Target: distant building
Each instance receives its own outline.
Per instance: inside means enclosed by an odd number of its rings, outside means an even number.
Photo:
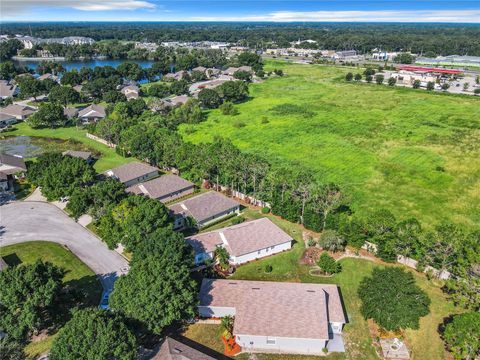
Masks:
[[[450,55],[448,56],[439,56],[435,58],[419,57],[415,60],[417,64],[427,65],[442,66],[450,66],[473,67],[480,67],[480,56],[468,56]]]
[[[254,351],[259,352],[278,352],[286,354],[298,354],[323,355],[323,348],[328,348],[329,352],[345,350],[341,335],[346,319],[339,290],[336,285],[266,281],[253,281],[222,279],[203,279],[200,291],[198,310],[201,317],[208,318],[221,318],[227,316],[234,316],[233,334],[236,342],[244,352]]]
[[[211,191],[192,197],[178,203],[169,206],[171,213],[175,220],[174,223],[174,229],[178,230],[186,227],[188,223],[188,217],[193,218],[196,222],[198,227],[202,227],[217,221],[221,219],[236,213],[238,214],[240,210],[240,204],[237,202],[215,191]]]
[[[166,203],[193,193],[195,188],[194,184],[176,175],[171,174],[167,174],[151,180],[130,186],[126,191],[140,195],[144,195],[162,202]]]
[[[144,163],[138,162],[132,162],[127,164],[108,170],[104,173],[105,176],[113,178],[119,181],[124,184],[127,188],[136,184],[150,180],[159,175],[158,168],[149,165]]]
[[[0,114],[6,115],[9,116],[13,116],[18,120],[24,120],[28,117],[34,113],[35,113],[36,109],[32,107],[18,104],[12,104],[0,109]]]
[[[216,248],[222,247],[226,249],[230,256],[230,263],[237,265],[268,256],[287,250],[291,249],[293,238],[281,229],[267,218],[263,218],[251,221],[209,232],[196,234],[185,239],[193,248],[195,252],[195,262],[197,265],[202,263],[206,260],[213,260]]]
[[[87,107],[79,111],[78,116],[78,118],[83,122],[81,123],[87,124],[95,122],[97,122],[102,119],[106,117],[106,112],[105,107],[96,104],[92,104]]]

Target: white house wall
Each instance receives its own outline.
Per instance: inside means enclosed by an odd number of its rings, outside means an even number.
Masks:
[[[129,187],[138,183],[147,181],[158,176],[158,171],[154,171],[150,173],[149,173],[131,180],[124,183],[125,187]]]
[[[202,317],[211,318],[209,317],[214,317],[219,318],[227,316],[234,316],[236,312],[234,307],[220,307],[198,306],[199,315]]]
[[[231,256],[230,261],[235,264],[241,264],[261,258],[275,254],[284,251],[291,249],[292,243],[293,242],[289,241],[288,242],[270,247],[262,249],[246,254],[238,256]]]
[[[326,347],[326,340],[316,339],[288,338],[282,337],[272,337],[236,334],[236,342],[241,346],[243,351],[247,351],[251,350],[256,351],[263,351],[280,352],[296,354],[308,354],[319,355],[323,353],[322,349]]]

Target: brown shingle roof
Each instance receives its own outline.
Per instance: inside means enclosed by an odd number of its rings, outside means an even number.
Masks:
[[[197,234],[187,238],[187,242],[193,247],[196,253],[213,252],[218,245],[225,244],[230,255],[239,256],[277,245],[292,241],[292,237],[286,233],[271,221],[267,217],[209,232]],[[225,239],[227,244],[223,243]]]
[[[159,350],[150,360],[215,360],[214,358],[199,351],[183,343],[173,339],[169,337],[167,337],[161,346]]]
[[[1,153],[0,156],[0,171],[8,175],[27,170],[24,160],[22,157],[15,156],[7,154]]]
[[[169,207],[174,214],[185,214],[192,217],[197,221],[201,222],[215,216],[239,206],[239,203],[215,191],[210,191],[188,199],[176,204],[169,206]]]
[[[102,118],[106,116],[105,107],[96,104],[92,104],[78,112],[78,116],[81,117],[102,117]]]
[[[124,183],[135,179],[140,177],[151,173],[158,170],[157,168],[144,163],[138,162],[132,162],[107,171],[104,173],[108,176],[113,176],[117,178],[120,182]]]
[[[241,335],[273,336],[295,338],[328,339],[328,322],[335,322],[345,323],[345,317],[337,285],[297,283],[210,279],[203,279],[200,293],[200,306],[223,307],[235,308],[234,334]]]
[[[35,109],[31,107],[17,104],[10,104],[0,110],[0,113],[16,116],[28,116],[34,113]]]
[[[171,174],[167,174],[157,178],[140,184],[136,184],[126,189],[128,192],[132,192],[136,194],[144,194],[150,197],[155,199],[167,196],[178,191],[184,190],[190,188],[194,186],[194,184],[176,175]]]
[[[10,85],[7,83],[0,83],[0,97],[10,97],[14,96],[15,92],[17,87],[14,85]]]

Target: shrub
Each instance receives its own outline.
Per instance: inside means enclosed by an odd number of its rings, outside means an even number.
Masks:
[[[269,122],[268,118],[265,116],[263,116],[261,120],[261,123],[264,124],[268,124]]]
[[[239,110],[234,107],[233,103],[229,101],[225,101],[222,105],[218,106],[221,111],[223,115],[236,115],[240,112],[237,111]]]
[[[268,207],[264,207],[261,209],[261,213],[263,214],[267,214],[270,213],[270,208]]]
[[[270,273],[274,270],[273,269],[272,265],[268,264],[265,266],[265,271],[266,273]]]
[[[346,81],[352,81],[353,77],[353,75],[350,71],[349,73],[347,73],[345,77]]]
[[[344,250],[345,246],[345,239],[334,230],[324,230],[322,233],[321,238],[320,236],[319,244],[323,249],[335,252],[336,251],[340,251]]]
[[[388,85],[390,86],[394,86],[396,83],[396,79],[392,77],[391,76],[388,80]]]
[[[242,128],[246,126],[246,124],[245,123],[241,121],[238,121],[234,123],[233,126],[237,128]]]
[[[335,261],[336,260],[325,252],[323,252],[318,261],[317,264],[320,268],[320,269],[326,273],[331,274],[337,273],[341,271],[341,265]]]
[[[475,96],[476,95],[480,95],[480,88],[476,88],[474,91]]]
[[[233,225],[243,223],[245,220],[245,218],[241,216],[235,216],[232,220],[232,222],[231,222]]]
[[[309,247],[313,247],[316,246],[317,242],[312,238],[310,238],[307,243],[307,244]]]
[[[358,73],[356,75],[355,73],[354,80],[356,81],[360,81],[362,79],[362,75]]]
[[[276,105],[270,109],[275,115],[287,116],[288,115],[300,115],[304,117],[313,117],[315,114],[315,112],[311,111],[305,107],[304,106],[300,106],[296,104],[285,103],[285,104]]]
[[[445,340],[449,348],[454,354],[455,359],[476,359],[480,357],[480,331],[480,313],[475,312],[474,312],[455,315],[452,322],[446,325],[444,335]]]

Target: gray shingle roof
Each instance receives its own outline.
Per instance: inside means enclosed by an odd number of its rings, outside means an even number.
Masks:
[[[214,358],[199,351],[183,343],[173,339],[169,337],[167,337],[161,346],[159,350],[150,360],[215,360]]]
[[[0,156],[0,172],[2,172],[8,175],[27,170],[24,160],[22,157],[15,156],[7,154],[1,153]]]
[[[169,207],[174,214],[185,214],[194,218],[195,220],[200,222],[235,208],[239,206],[239,203],[215,191],[210,191],[188,199],[176,204],[169,206]]]
[[[35,111],[35,109],[31,107],[17,104],[12,104],[0,109],[0,113],[16,116],[27,116],[33,114]]]
[[[92,157],[92,153],[91,152],[83,151],[67,150],[62,153],[63,156],[68,156],[80,158],[86,160],[90,160],[88,159]]]
[[[230,255],[239,256],[277,245],[283,244],[294,239],[286,233],[266,217],[259,219],[224,228],[204,233],[196,234],[185,239],[194,249],[196,253],[213,252],[217,246],[224,244]]]
[[[106,114],[105,107],[96,104],[92,104],[87,107],[79,111],[78,116],[81,117],[93,117],[98,118],[96,117],[102,118],[106,116]]]
[[[144,163],[138,162],[132,162],[107,171],[104,174],[108,176],[113,176],[117,178],[120,182],[124,183],[135,179],[151,173],[155,171],[158,172],[158,168],[149,165]]]
[[[252,281],[220,279],[203,279],[200,293],[200,306],[227,307],[235,308],[234,334],[239,335],[275,336],[293,338],[328,339],[328,322],[335,322],[346,323],[346,321],[337,285],[258,281]]]
[[[150,197],[155,199],[167,196],[173,193],[193,187],[194,187],[194,184],[176,175],[171,174],[167,174],[152,180],[147,181],[140,184],[136,184],[126,189],[128,192],[132,192],[136,194],[144,194]]]

